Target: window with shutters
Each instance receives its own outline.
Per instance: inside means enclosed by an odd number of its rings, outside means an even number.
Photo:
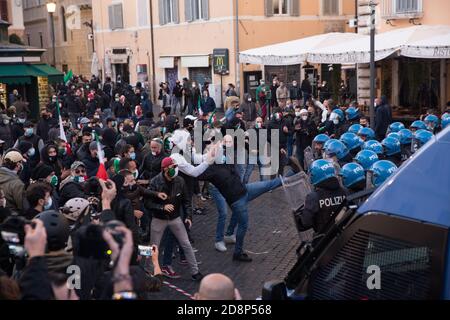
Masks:
[[[113,30],[118,29],[122,29],[123,27],[123,11],[122,4],[113,4],[115,5],[111,5],[108,7],[109,17],[109,21],[110,29]]]
[[[9,23],[8,8],[8,4],[7,0],[0,0],[0,18],[5,21],[8,21]]]
[[[423,0],[381,0],[381,10],[382,18],[387,19],[418,18],[423,16]]]
[[[185,0],[185,17],[187,22],[190,22],[196,20],[208,20],[209,18],[209,0]]]
[[[277,15],[275,16],[285,15],[298,16],[299,14],[299,4],[300,0],[265,0],[265,15],[268,16],[272,16]]]
[[[340,0],[321,0],[322,8],[322,15],[332,16],[336,16],[340,14],[339,6]]]
[[[159,11],[160,23],[161,25],[171,23],[179,23],[179,0],[159,0]]]

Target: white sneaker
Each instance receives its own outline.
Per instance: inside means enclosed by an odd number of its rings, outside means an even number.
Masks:
[[[224,242],[222,241],[220,242],[216,242],[215,245],[215,249],[220,252],[224,252],[228,250],[227,249]]]
[[[224,236],[224,239],[225,243],[230,244],[235,244],[236,242],[236,236],[234,235],[230,236]]]

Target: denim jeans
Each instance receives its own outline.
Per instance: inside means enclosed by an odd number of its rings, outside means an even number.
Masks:
[[[287,149],[288,157],[291,157],[293,154],[293,148],[294,138],[293,134],[289,134],[287,138]]]
[[[216,229],[216,242],[221,242],[224,238],[224,232],[226,221],[227,213],[227,209],[228,205],[225,199],[216,187],[210,183],[209,186],[209,191],[216,205],[217,210],[218,214],[218,219]],[[234,234],[235,227],[237,224],[237,215],[233,213],[226,234],[228,237]]]
[[[255,166],[254,164],[239,164],[235,166],[240,177],[241,182],[242,182],[245,184],[247,184],[250,178]]]
[[[248,228],[248,203],[253,200],[257,198],[268,191],[273,190],[279,187],[282,183],[280,177],[270,180],[262,181],[251,183],[246,185],[247,190],[247,194],[237,201],[232,204],[231,207],[233,214],[237,216],[237,225],[236,242],[234,254],[237,255],[243,253],[243,248],[245,235]],[[234,226],[230,223],[229,228]]]

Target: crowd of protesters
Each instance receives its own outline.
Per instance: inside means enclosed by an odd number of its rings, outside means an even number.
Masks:
[[[271,86],[262,81],[254,97],[247,93],[240,99],[232,83],[225,92],[225,115],[220,119],[215,100],[210,96],[208,83],[200,84],[185,78],[171,89],[168,83],[160,83],[158,101],[152,102],[148,90],[139,82],[134,87],[121,81],[114,84],[109,77],[103,84],[94,76],[89,80],[75,76],[67,84],[57,86],[48,105],[40,111],[39,121],[33,121],[28,105],[16,91],[1,114],[0,133],[0,219],[2,234],[0,241],[0,299],[146,299],[149,292],[159,290],[163,277],[180,278],[172,266],[175,251],[181,264],[188,266],[194,281],[202,281],[203,277],[196,258],[195,235],[191,231],[195,215],[205,215],[204,202],[211,199],[215,202],[218,217],[215,240],[211,247],[220,252],[228,251],[227,245],[234,244],[233,261],[252,262],[251,258],[243,247],[248,224],[248,205],[254,199],[281,186],[280,175],[293,175],[301,171],[309,173],[314,192],[308,196],[303,212],[301,224],[320,233],[340,203],[324,208],[318,205],[320,197],[341,196],[378,186],[450,121],[448,112],[439,117],[431,112],[407,128],[401,122],[393,122],[391,110],[385,97],[377,98],[374,130],[355,102],[336,103],[324,95],[315,100],[308,80],[288,86],[275,78]],[[231,300],[240,297],[230,280],[220,275],[211,276],[202,285],[198,297],[217,296],[209,282],[218,281]],[[279,167],[270,175],[264,173],[266,151],[276,145],[271,157],[279,157]],[[237,161],[238,142],[227,130],[241,130],[246,138],[245,157]],[[67,286],[71,265],[79,268],[82,275],[80,286]],[[253,145],[249,143],[250,129],[257,133],[268,128],[267,141]],[[257,181],[249,182],[256,167],[260,170]],[[225,231],[228,206],[233,211],[229,224]],[[195,130],[199,126],[202,141],[195,141]],[[277,132],[274,142],[270,132]],[[146,267],[151,259],[151,271]],[[159,257],[160,246],[163,257]]]

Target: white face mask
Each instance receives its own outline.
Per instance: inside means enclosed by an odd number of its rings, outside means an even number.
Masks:
[[[252,102],[252,98],[248,98],[248,102]]]
[[[338,119],[334,119],[333,122],[333,124],[337,125],[338,123],[339,125],[339,120]]]
[[[301,115],[301,113],[299,112],[295,112],[295,116],[298,117],[302,116]]]
[[[302,116],[302,120],[306,121],[308,118],[308,116]]]
[[[44,209],[46,210],[49,210],[51,208],[52,204],[52,199],[53,198],[49,197],[48,202],[47,201],[44,205]]]

